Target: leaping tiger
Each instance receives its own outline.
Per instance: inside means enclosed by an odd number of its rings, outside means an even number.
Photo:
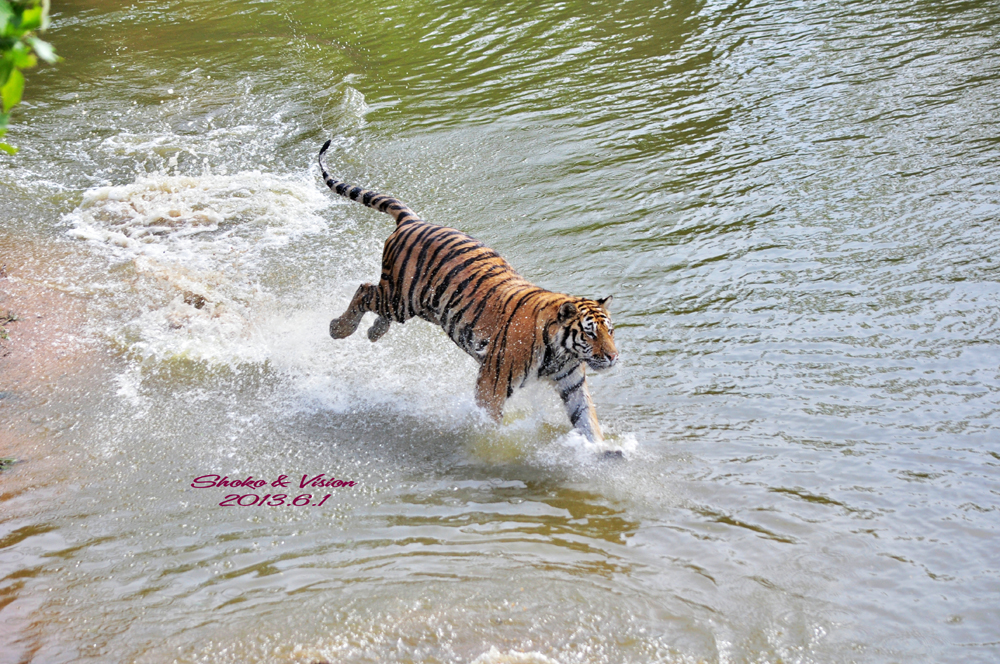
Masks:
[[[385,242],[379,284],[361,284],[343,315],[330,321],[330,335],[337,340],[353,334],[367,311],[378,315],[366,334],[373,343],[384,335],[393,321],[402,323],[415,316],[441,326],[451,339],[480,364],[476,388],[476,403],[499,423],[505,401],[532,377],[552,382],[558,390],[572,424],[594,443],[604,439],[586,383],[586,369],[601,370],[614,366],[618,358],[608,307],[612,297],[594,300],[554,293],[535,286],[519,275],[501,256],[465,233],[421,220],[408,206],[393,197],[347,184],[328,175],[322,158],[332,142],[327,140],[317,157],[325,183],[336,193],[394,217],[397,226]]]

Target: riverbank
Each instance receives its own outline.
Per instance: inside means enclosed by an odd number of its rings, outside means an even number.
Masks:
[[[7,336],[0,341],[0,457],[16,459],[21,462],[46,456],[49,448],[44,442],[60,437],[61,432],[77,425],[76,417],[67,417],[74,409],[57,395],[72,394],[82,386],[98,378],[107,362],[106,352],[87,340],[82,333],[91,297],[74,291],[51,277],[65,268],[79,250],[65,243],[28,239],[0,233],[0,254],[4,268],[0,281],[0,316],[9,321],[3,326]]]

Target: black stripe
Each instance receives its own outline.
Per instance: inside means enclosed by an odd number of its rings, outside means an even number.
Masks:
[[[450,286],[452,281],[457,275],[470,266],[478,262],[491,259],[497,255],[495,253],[487,249],[467,259],[450,270],[448,274],[440,280],[435,296],[431,304],[432,308],[436,311],[440,311],[440,299]],[[456,252],[455,258],[468,252],[463,251],[460,255]],[[472,249],[478,249],[481,247],[476,247]],[[453,257],[449,257],[449,261]]]
[[[399,267],[399,274],[402,275],[408,265],[410,256],[416,247],[423,243],[428,234],[435,232],[438,227],[432,224],[422,224],[420,225],[411,225],[404,228],[400,228],[397,233],[401,247],[401,252],[398,256],[394,258],[394,267]]]
[[[560,389],[560,396],[563,401],[567,401],[570,395],[574,392],[579,390],[586,380],[585,376],[580,378],[578,382],[568,388],[564,389]]]
[[[453,302],[457,304],[456,298],[460,297],[462,293],[473,280],[477,278],[477,283],[473,288],[472,293],[474,294],[476,290],[484,280],[497,273],[497,271],[503,271],[503,265],[494,264],[486,270],[478,272],[474,272],[459,284],[448,300],[444,307],[445,312],[450,310]]]
[[[449,337],[453,339],[461,348],[475,352],[477,349],[473,348],[472,342],[473,340],[473,328],[469,327],[464,327],[459,333],[457,338],[455,337],[453,332],[449,333]]]
[[[478,321],[487,306],[491,300],[492,296],[499,288],[513,280],[519,278],[514,274],[509,274],[508,276],[496,284],[494,284],[488,292],[482,297],[476,312],[472,320],[469,325],[474,327]]]
[[[366,206],[370,206],[373,197],[377,195],[375,191],[367,190],[364,195],[361,202]]]
[[[532,328],[531,333],[531,344],[525,356],[525,363],[522,370],[523,375],[521,385],[522,387],[529,377],[533,359],[536,339],[536,328]],[[531,314],[531,319],[537,321],[539,312],[545,304],[542,297],[538,303],[537,301]]]
[[[452,269],[441,281],[449,287],[452,280],[463,270],[477,262],[484,261],[488,261],[498,256],[491,250],[483,247],[483,251],[468,259]],[[468,279],[474,278],[479,272],[475,272]],[[446,306],[443,311],[448,311]],[[437,308],[437,303],[434,308]]]
[[[428,273],[426,287],[421,295],[422,301],[430,289],[440,286],[442,279],[438,276],[441,270],[448,267],[461,257],[478,250],[481,245],[475,241],[463,239],[458,242],[442,248],[443,256],[435,256],[432,269]]]
[[[420,276],[424,266],[426,256],[429,250],[436,245],[437,237],[425,241],[425,237],[423,235],[414,242],[420,242],[421,247],[414,270],[414,277],[411,283],[407,296],[407,301],[416,309],[423,309],[423,305],[419,302],[414,302],[414,297],[418,284],[424,283]],[[434,227],[439,229],[443,227]]]
[[[442,326],[447,321],[446,331],[450,337],[461,318],[466,308],[456,309],[454,307],[463,301],[463,294],[473,280],[478,278],[480,282],[485,277],[475,272],[458,284],[442,308]],[[475,301],[475,286],[469,293],[469,301]]]
[[[401,289],[407,268],[414,250],[418,247],[422,247],[421,255],[425,252],[427,247],[431,244],[432,240],[428,240],[428,236],[437,232],[441,227],[427,223],[425,227],[415,225],[411,228],[400,232],[407,233],[408,245],[403,256],[399,259],[401,267],[399,274],[399,284]],[[409,289],[405,298],[406,305],[415,312],[423,308],[413,304],[413,294],[420,279],[420,261],[418,260]],[[412,240],[409,239],[409,234],[416,233]],[[403,297],[402,291],[399,297]]]
[[[515,315],[526,300],[536,293],[539,289],[535,287],[528,290],[521,297],[514,306],[507,318],[504,326],[502,330],[498,335],[498,339],[502,342],[501,352],[497,354],[498,358],[496,364],[496,371],[499,372],[500,366],[500,359],[506,349],[508,332]],[[508,304],[513,298],[511,297],[507,299]],[[502,310],[506,310],[506,302],[505,304]]]
[[[432,279],[440,269],[457,255],[455,252],[459,252],[461,246],[461,253],[467,253],[468,250],[476,248],[482,244],[465,234],[446,227],[440,227],[444,232],[441,236],[446,237],[436,249],[427,263],[434,264],[435,268],[428,276]],[[444,256],[440,255],[443,250]]]
[[[438,276],[439,272],[460,257],[477,250],[481,248],[482,244],[475,240],[466,236],[467,240],[463,239],[454,245],[448,248],[448,252],[446,256],[436,259],[433,270],[428,274],[426,287],[421,294],[421,301],[423,301],[431,287],[439,287],[442,281]]]
[[[437,259],[438,264],[437,267],[439,269],[447,265],[459,257],[477,249],[484,248],[484,245],[479,241],[465,235],[464,243],[459,243],[450,248],[447,254]]]
[[[547,373],[549,364],[552,360],[552,352],[546,342],[543,358],[538,368],[538,376],[540,377]]]
[[[430,290],[433,285],[433,280],[438,271],[443,265],[443,261],[438,259],[438,254],[446,250],[448,251],[464,242],[469,237],[453,229],[445,229],[453,231],[447,238],[438,242],[426,262],[433,267],[424,281],[424,286],[420,292],[419,301],[424,303]]]
[[[431,224],[425,225],[411,225],[404,228],[399,228],[393,235],[393,240],[391,258],[391,271],[396,272],[401,276],[406,266],[408,257],[414,246],[421,241],[425,234],[433,231],[437,227]]]
[[[574,411],[570,416],[570,421],[575,427],[577,423],[581,418],[587,409],[586,404],[580,404]]]
[[[564,378],[577,369],[580,365],[580,363],[575,364],[571,364],[567,367],[563,367],[565,368],[555,376],[553,376],[553,380],[558,382]]]
[[[453,333],[456,326],[470,307],[477,302],[476,293],[484,281],[500,272],[505,271],[505,266],[497,263],[481,274],[471,276],[460,284],[446,305],[445,310],[450,310],[455,296],[461,293],[471,279],[478,277],[470,295],[469,303],[453,314],[447,331],[449,336],[453,338]]]

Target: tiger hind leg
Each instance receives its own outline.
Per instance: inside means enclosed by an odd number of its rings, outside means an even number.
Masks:
[[[380,296],[379,288],[375,285],[366,283],[359,286],[346,311],[339,317],[331,320],[329,329],[331,337],[338,339],[346,338],[356,331],[365,313],[371,311],[377,313]],[[388,329],[390,321],[380,315],[368,332],[369,339],[374,342],[384,334]]]
[[[380,315],[368,330],[367,335],[371,342],[376,342],[388,331],[390,324],[390,320]]]

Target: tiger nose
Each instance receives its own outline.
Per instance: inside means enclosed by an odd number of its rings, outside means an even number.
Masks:
[[[607,357],[611,365],[615,364],[619,356],[619,352],[612,352],[607,354]]]

